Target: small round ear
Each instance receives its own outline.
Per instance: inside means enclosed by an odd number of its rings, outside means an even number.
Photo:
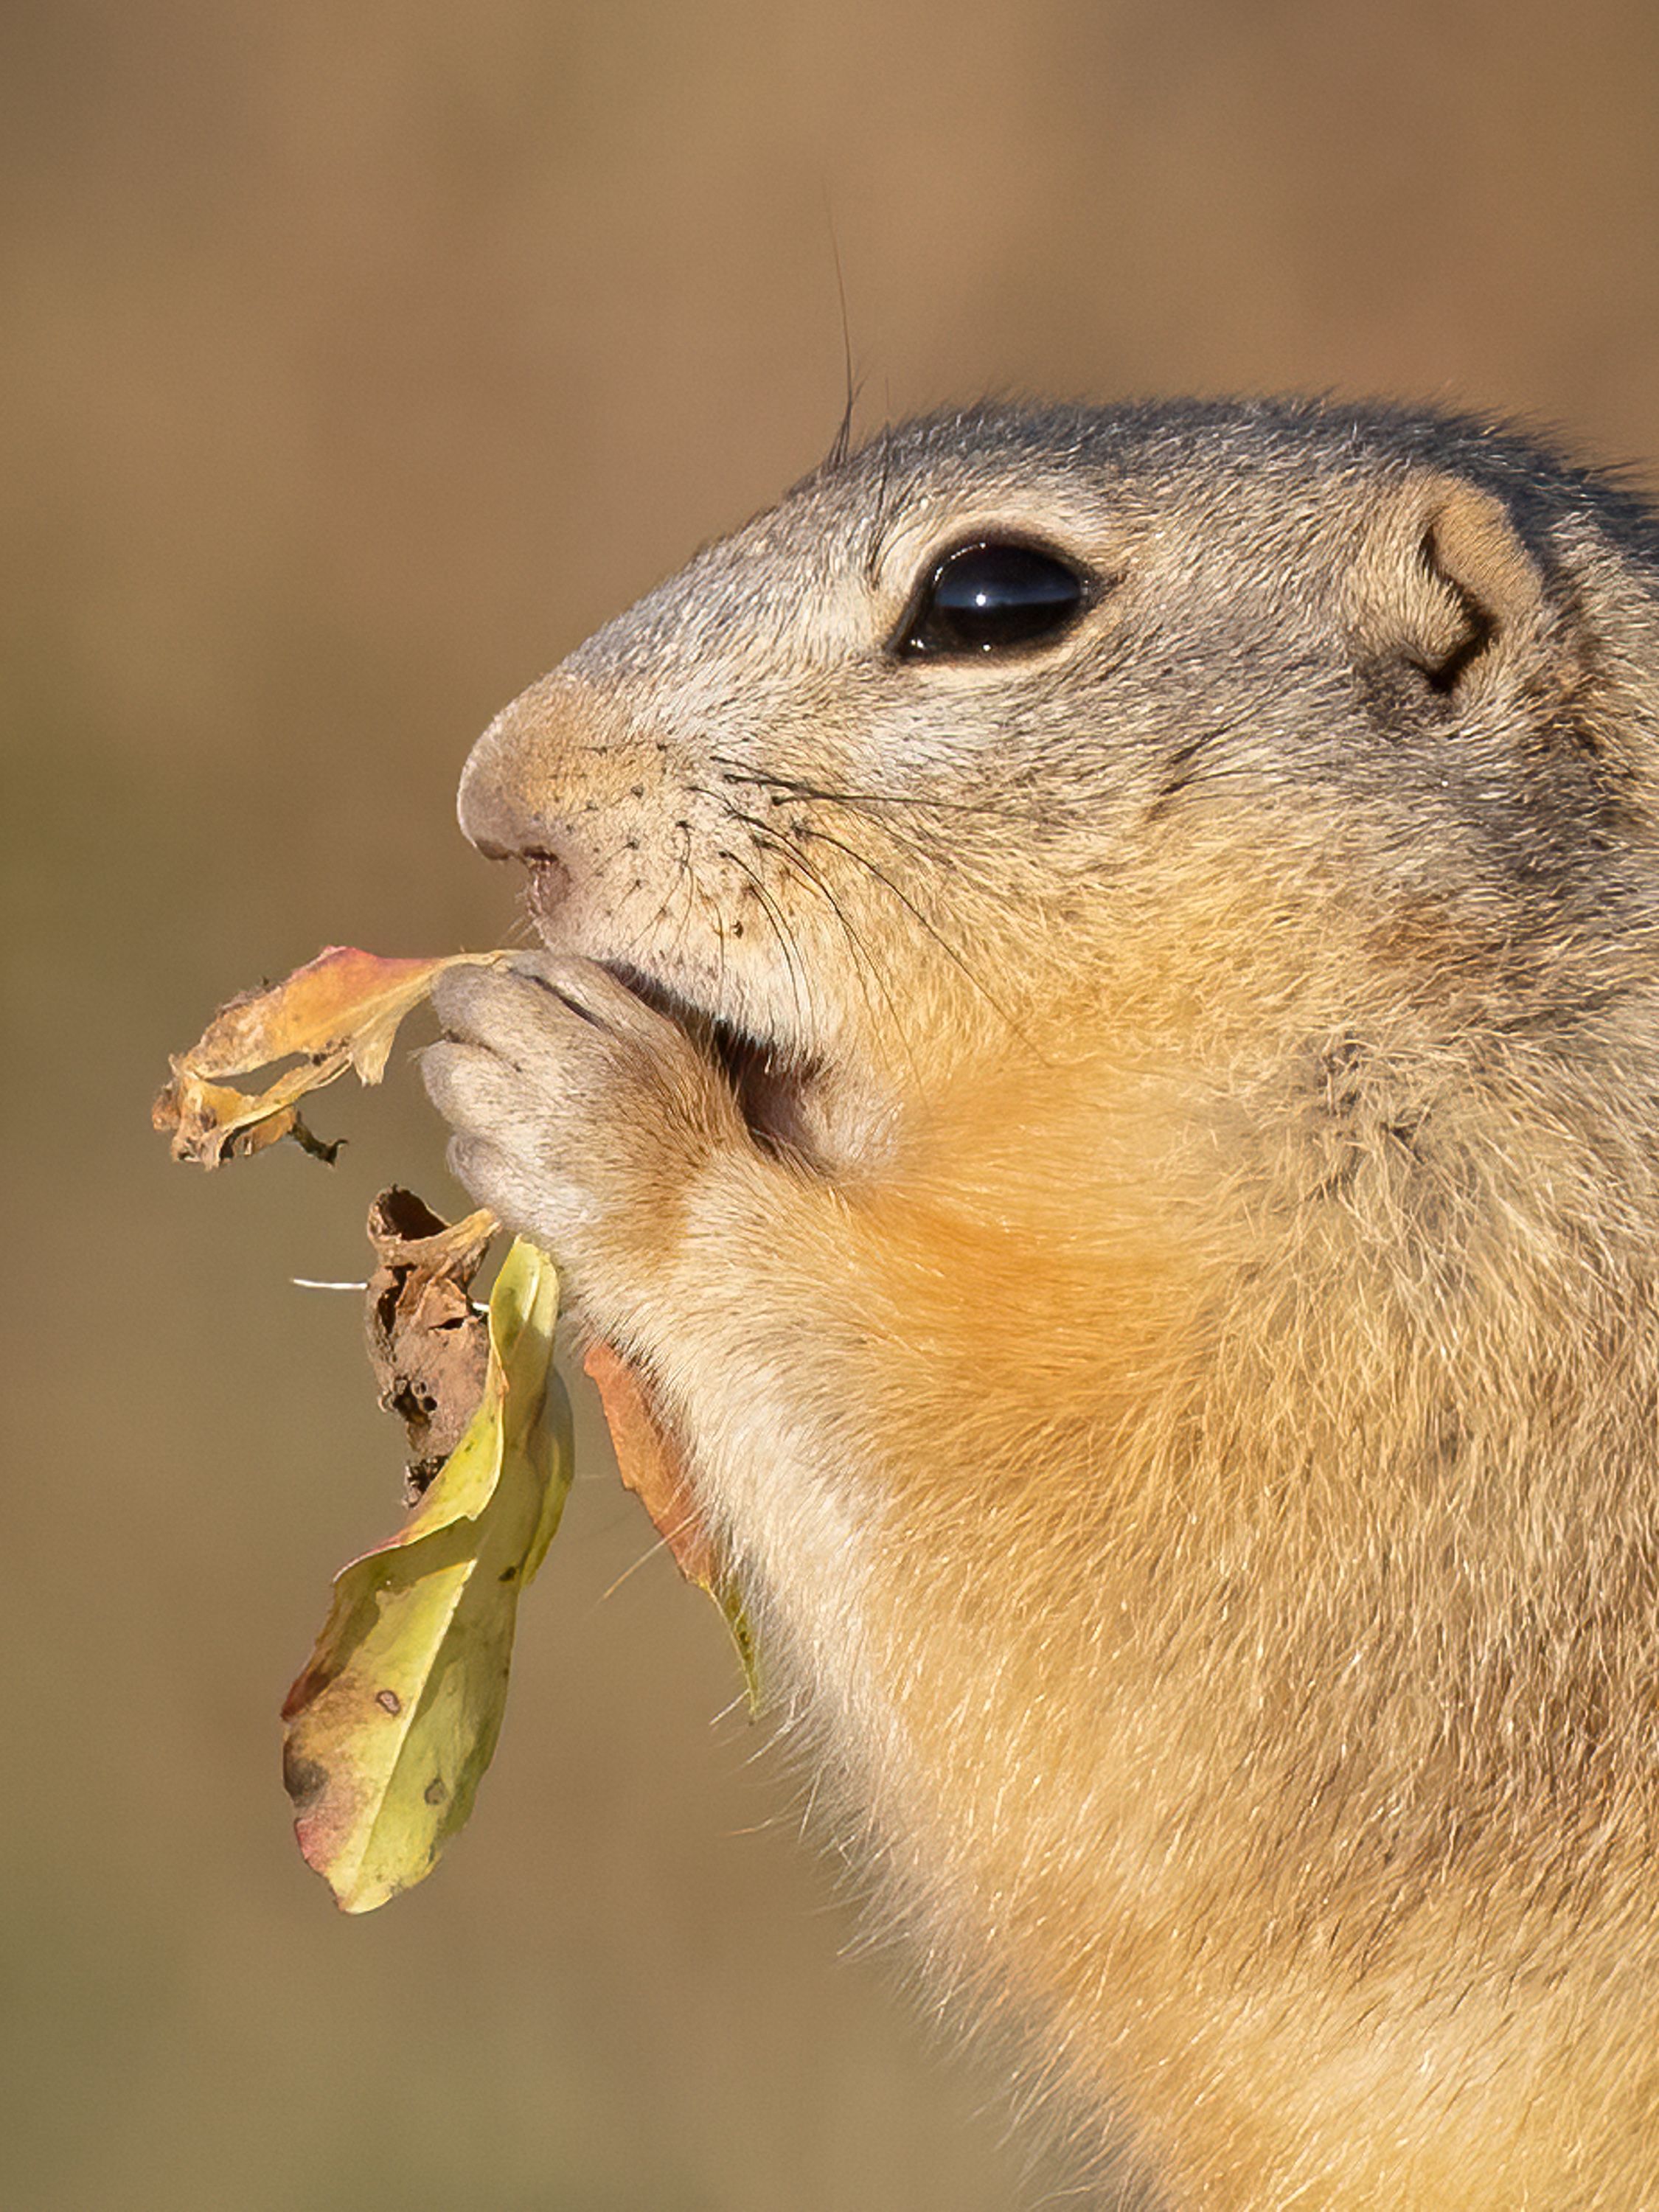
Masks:
[[[1419,474],[1389,489],[1374,509],[1348,579],[1348,612],[1357,643],[1368,656],[1397,659],[1418,672],[1431,691],[1477,696],[1519,672],[1547,649],[1544,575],[1499,499],[1457,477]]]

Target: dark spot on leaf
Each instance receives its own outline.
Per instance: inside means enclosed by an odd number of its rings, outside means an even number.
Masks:
[[[517,1565],[511,1565],[501,1572],[498,1578],[500,1583],[507,1583],[514,1580],[518,1572]]]
[[[328,1770],[317,1762],[285,1754],[283,1763],[283,1786],[297,1813],[302,1814],[319,1798],[329,1784]]]
[[[401,1711],[401,1702],[397,1694],[389,1689],[385,1689],[376,1693],[375,1702],[389,1714],[395,1716]]]
[[[434,1777],[423,1791],[424,1802],[434,1807],[444,1802],[448,1794],[446,1786],[441,1778]]]
[[[429,1456],[407,1465],[404,1471],[404,1501],[406,1506],[413,1506],[422,1499],[445,1463],[442,1456]]]

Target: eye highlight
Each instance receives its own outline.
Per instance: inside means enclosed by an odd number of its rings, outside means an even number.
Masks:
[[[984,654],[1046,643],[1066,631],[1090,600],[1085,577],[1060,557],[1030,544],[1017,541],[985,540],[960,546],[939,560],[918,588],[891,649],[902,657]]]

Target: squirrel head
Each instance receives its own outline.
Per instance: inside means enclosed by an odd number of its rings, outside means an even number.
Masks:
[[[1429,1036],[1467,1030],[1472,1005],[1518,1021],[1599,988],[1652,925],[1651,787],[1659,700],[1659,609],[1651,525],[1613,488],[1477,424],[1384,410],[1286,400],[1039,411],[996,406],[908,423],[830,463],[596,635],[496,718],[466,766],[460,820],[481,850],[529,864],[537,921],[550,940],[605,962],[714,1037],[777,1134],[851,1158],[961,1069],[1053,1067],[1106,1048],[1134,1061],[1195,1056],[1214,1066],[1402,1022]]]

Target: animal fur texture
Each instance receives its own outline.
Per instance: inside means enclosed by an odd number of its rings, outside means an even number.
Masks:
[[[690,1453],[698,1500],[738,1562],[773,1668],[811,1725],[838,1821],[968,2014],[1009,2026],[1097,2143],[1128,2144],[1172,2208],[1629,2208],[1659,2204],[1659,533],[1632,498],[1501,430],[1399,410],[1291,401],[949,414],[892,430],[830,464],[598,635],[496,720],[466,767],[461,819],[484,851],[526,862],[545,954],[447,978],[428,1078],[472,1191],[562,1258],[585,1320],[639,1366]],[[895,648],[941,556],[977,540],[1047,548],[1088,584],[1075,623],[1024,649],[933,656]]]

